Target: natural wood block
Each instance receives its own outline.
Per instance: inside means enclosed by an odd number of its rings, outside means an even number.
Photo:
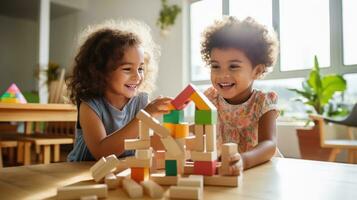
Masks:
[[[209,152],[216,152],[217,150],[217,144],[216,139],[217,135],[216,132],[216,125],[206,125],[204,126],[206,138],[206,151]]]
[[[107,185],[105,184],[97,184],[93,185],[89,185],[71,186],[61,187],[57,189],[57,199],[78,199],[82,197],[82,196],[86,196],[95,195],[100,198],[106,198],[107,196]]]
[[[165,150],[165,148],[161,141],[161,137],[159,135],[155,134],[152,136],[151,137],[151,147],[155,150]]]
[[[190,177],[186,178],[188,177],[183,178],[183,177],[178,178],[178,182],[177,185],[180,186],[181,186],[198,187],[202,189],[203,189],[203,175],[201,179],[199,178],[192,178]]]
[[[88,196],[84,196],[80,197],[80,200],[96,200],[99,198],[95,195],[90,195]]]
[[[97,170],[105,164],[106,161],[107,160],[103,157],[99,159],[90,169],[91,174],[95,173],[93,172]]]
[[[171,136],[169,136],[165,138],[161,138],[161,141],[165,147],[165,148],[167,151],[167,153],[173,155],[171,156],[176,156],[182,154],[183,154],[183,152],[179,145],[176,142]]]
[[[216,108],[210,100],[202,93],[198,91],[195,91],[190,97],[190,99],[194,102],[196,107],[200,110],[216,110]]]
[[[112,173],[110,173],[106,175],[104,181],[107,186],[109,190],[118,188],[119,186],[119,179]]]
[[[190,177],[188,178],[193,179],[197,179],[201,182],[204,183],[204,176],[202,175],[195,175],[193,174],[188,176]]]
[[[171,103],[177,110],[181,110],[187,105],[190,100],[190,96],[197,90],[192,84],[189,84],[185,89],[181,91]]]
[[[189,124],[187,123],[181,123],[179,124],[175,124],[175,128],[174,135],[175,138],[186,138],[189,134]]]
[[[195,124],[216,124],[217,122],[217,111],[215,110],[195,110]]]
[[[141,121],[139,121],[139,138],[142,140],[150,140],[150,130],[149,126]]]
[[[143,197],[143,187],[139,184],[133,180],[128,178],[125,178],[122,182],[124,190],[126,191],[130,198],[138,198]]]
[[[234,187],[238,187],[239,179],[239,177],[237,176],[226,176],[214,175],[212,176],[204,176],[204,185],[211,186],[223,186]]]
[[[170,132],[170,134],[173,138],[175,134],[175,124],[171,123],[163,123],[163,126],[169,130]]]
[[[145,159],[147,160],[142,159],[138,159],[134,156],[130,156],[132,157],[126,157],[125,162],[128,167],[133,168],[150,168],[152,164],[152,160],[150,159]]]
[[[201,199],[203,198],[203,194],[202,189],[201,189],[198,187],[177,186],[171,186],[169,189],[169,194],[170,198],[183,199]]]
[[[138,184],[139,183],[142,181],[148,180],[149,178],[149,168],[137,168],[133,167],[135,168],[131,168],[131,179],[135,180]]]
[[[142,149],[146,149],[150,148],[150,140],[133,139],[125,139],[125,141],[124,146],[125,150],[129,150]]]
[[[185,138],[185,142],[186,150],[187,150],[189,151],[194,150],[195,146],[195,142],[196,136],[189,136]]]
[[[194,174],[194,166],[193,165],[189,165],[185,164],[184,169],[184,173],[185,175],[189,175]]]
[[[171,110],[171,112],[167,114],[164,114],[163,117],[163,122],[165,123],[169,123],[176,124],[180,123],[184,121],[184,110]]]
[[[164,193],[164,189],[161,186],[155,182],[151,180],[145,180],[147,181],[142,181],[141,184],[143,186],[144,190],[145,193],[152,198],[162,198]]]
[[[191,159],[194,161],[212,161],[217,160],[217,152],[203,152],[191,151]]]
[[[200,125],[196,124],[194,125],[195,133],[195,144],[193,149],[191,150],[199,151],[201,152],[205,150],[205,146],[204,133],[204,125]]]
[[[135,151],[135,157],[138,159],[147,160],[152,158],[152,148],[148,148],[150,149],[139,149]]]
[[[154,132],[162,137],[165,137],[170,136],[170,131],[164,127],[162,126],[161,126],[160,122],[156,119],[150,116],[146,111],[142,109],[142,110],[138,111],[140,112],[136,115],[137,118],[147,125],[150,129],[154,130]]]
[[[92,176],[96,182],[100,182],[105,176],[117,168],[115,167],[120,163],[119,161],[113,153],[113,155],[107,156],[105,159],[105,163],[97,168],[94,172],[93,170]]]
[[[165,174],[161,174],[163,173],[159,174],[152,174],[150,175],[150,179],[157,183],[157,184],[162,185],[175,185],[177,184],[178,176],[165,176]]]
[[[194,174],[199,175],[211,176],[215,174],[216,172],[216,167],[217,161],[195,161],[194,164]]]
[[[230,160],[231,156],[236,155],[234,154],[238,153],[238,148],[236,143],[226,143],[222,145],[221,162],[222,160],[221,164],[222,164],[219,170],[219,173],[222,175],[229,175],[230,173],[229,169],[230,165]]]

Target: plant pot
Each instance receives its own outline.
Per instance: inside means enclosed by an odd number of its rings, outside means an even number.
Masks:
[[[320,144],[320,140],[319,129],[316,125],[311,129],[297,129],[297,134],[299,145],[302,160],[303,159],[313,160],[324,161],[328,161],[328,159],[332,149],[330,148],[321,148]]]

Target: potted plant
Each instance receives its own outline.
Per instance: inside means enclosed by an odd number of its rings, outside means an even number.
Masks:
[[[157,21],[157,25],[159,26],[161,30],[161,34],[165,36],[166,35],[169,33],[169,28],[173,25],[175,24],[176,18],[181,11],[181,8],[177,5],[168,5],[167,0],[161,0],[162,5],[162,9],[160,11],[159,17]]]
[[[296,93],[301,96],[295,100],[301,101],[310,108],[307,112],[309,114],[314,113],[330,117],[345,115],[348,113],[347,109],[343,107],[343,104],[337,103],[334,99],[335,94],[340,91],[343,96],[343,93],[346,89],[347,85],[345,80],[342,75],[334,74],[329,74],[324,76],[320,73],[320,69],[317,57],[315,55],[314,60],[314,66],[306,80],[302,82],[302,89],[288,89]],[[314,126],[312,129],[297,129],[297,134],[299,142],[300,151],[302,159],[323,160],[327,160],[330,153],[331,149],[325,148],[320,148],[320,137],[318,133],[317,127]],[[307,124],[311,121],[308,119]]]

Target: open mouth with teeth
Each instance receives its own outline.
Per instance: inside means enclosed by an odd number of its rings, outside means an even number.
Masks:
[[[234,83],[223,82],[221,83],[216,84],[222,89],[230,89],[231,88],[236,84]]]
[[[125,84],[125,88],[126,87],[131,90],[133,90],[137,89],[138,85],[139,84]]]

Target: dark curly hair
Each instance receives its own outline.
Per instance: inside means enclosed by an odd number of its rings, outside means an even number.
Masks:
[[[144,80],[139,89],[145,87],[146,91],[150,92],[147,86],[149,84],[148,80],[152,81],[156,71],[155,56],[153,52],[154,48],[145,48],[145,43],[141,40],[147,39],[131,31],[121,29],[123,24],[119,24],[113,21],[100,24],[95,27],[89,27],[82,33],[85,40],[80,47],[78,52],[74,60],[73,70],[71,75],[66,79],[70,93],[70,99],[72,103],[76,104],[83,100],[85,101],[97,97],[103,96],[108,83],[106,78],[110,73],[114,71],[123,57],[126,50],[131,47],[141,45],[139,46],[144,46],[145,54]],[[153,77],[145,77],[148,73]]]
[[[234,17],[230,16],[214,22],[214,24],[206,28],[202,36],[203,38],[201,44],[201,54],[204,61],[208,64],[210,63],[212,48],[218,48],[222,49],[229,48],[235,48],[243,51],[251,62],[254,67],[262,63],[265,66],[263,74],[269,71],[268,68],[273,66],[277,58],[278,46],[278,41],[275,34],[269,34],[267,28],[254,20],[253,18],[249,17],[241,21]]]

